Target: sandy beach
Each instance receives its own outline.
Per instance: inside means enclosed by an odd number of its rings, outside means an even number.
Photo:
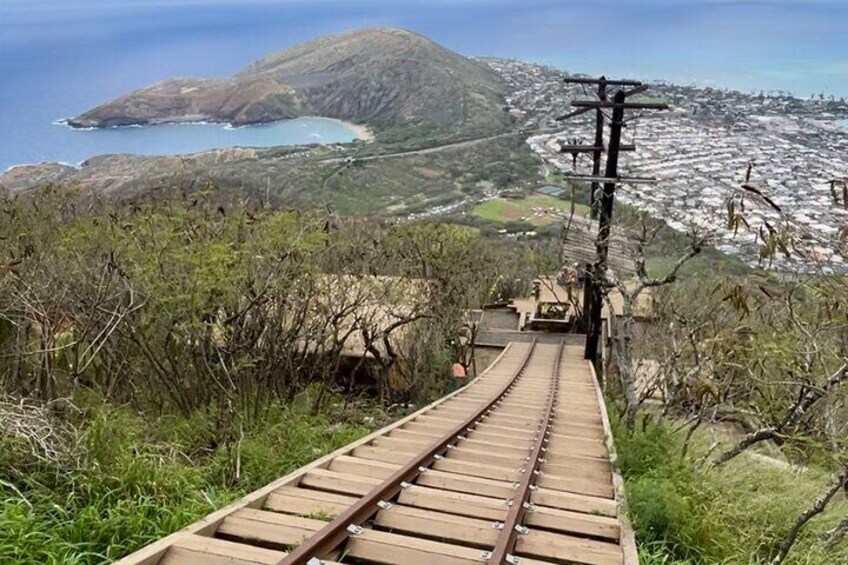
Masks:
[[[367,143],[374,142],[375,136],[371,128],[366,125],[358,124],[341,120],[333,120],[342,124],[354,132],[359,139]]]

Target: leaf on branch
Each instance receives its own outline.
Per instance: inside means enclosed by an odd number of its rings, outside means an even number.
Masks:
[[[756,194],[760,197],[772,208],[778,212],[782,212],[782,209],[769,197],[765,194],[759,189],[749,184],[743,184],[741,187],[745,190],[752,193]]]

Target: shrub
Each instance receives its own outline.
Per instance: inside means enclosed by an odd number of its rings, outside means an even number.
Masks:
[[[671,424],[663,421],[637,426],[631,436],[612,415],[619,469],[625,480],[629,514],[633,523],[643,564],[662,564],[767,563],[796,516],[809,507],[830,479],[829,471],[815,467],[799,470],[777,462],[744,457],[716,470],[700,463],[713,441],[708,432],[696,432],[688,457],[680,458],[684,433],[674,433]],[[848,561],[848,543],[827,550],[820,541],[824,532],[833,527],[848,510],[848,501],[837,502],[822,516],[808,524],[786,562],[801,565],[826,565]]]

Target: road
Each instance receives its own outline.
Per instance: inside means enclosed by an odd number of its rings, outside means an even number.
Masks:
[[[361,162],[378,160],[415,155],[423,155],[435,153],[447,150],[471,146],[488,141],[515,136],[530,136],[542,133],[557,131],[557,129],[541,129],[539,130],[524,130],[514,131],[478,138],[456,142],[420,149],[391,153],[358,157],[353,156],[339,157],[335,157],[320,159],[319,162],[329,163],[338,162],[344,162],[350,159],[354,159]]]

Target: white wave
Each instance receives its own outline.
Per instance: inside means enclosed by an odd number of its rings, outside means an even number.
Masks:
[[[76,127],[72,126],[68,123],[71,118],[63,118],[55,120],[50,124],[55,125],[62,126],[74,131],[93,131],[99,128],[94,127]]]

